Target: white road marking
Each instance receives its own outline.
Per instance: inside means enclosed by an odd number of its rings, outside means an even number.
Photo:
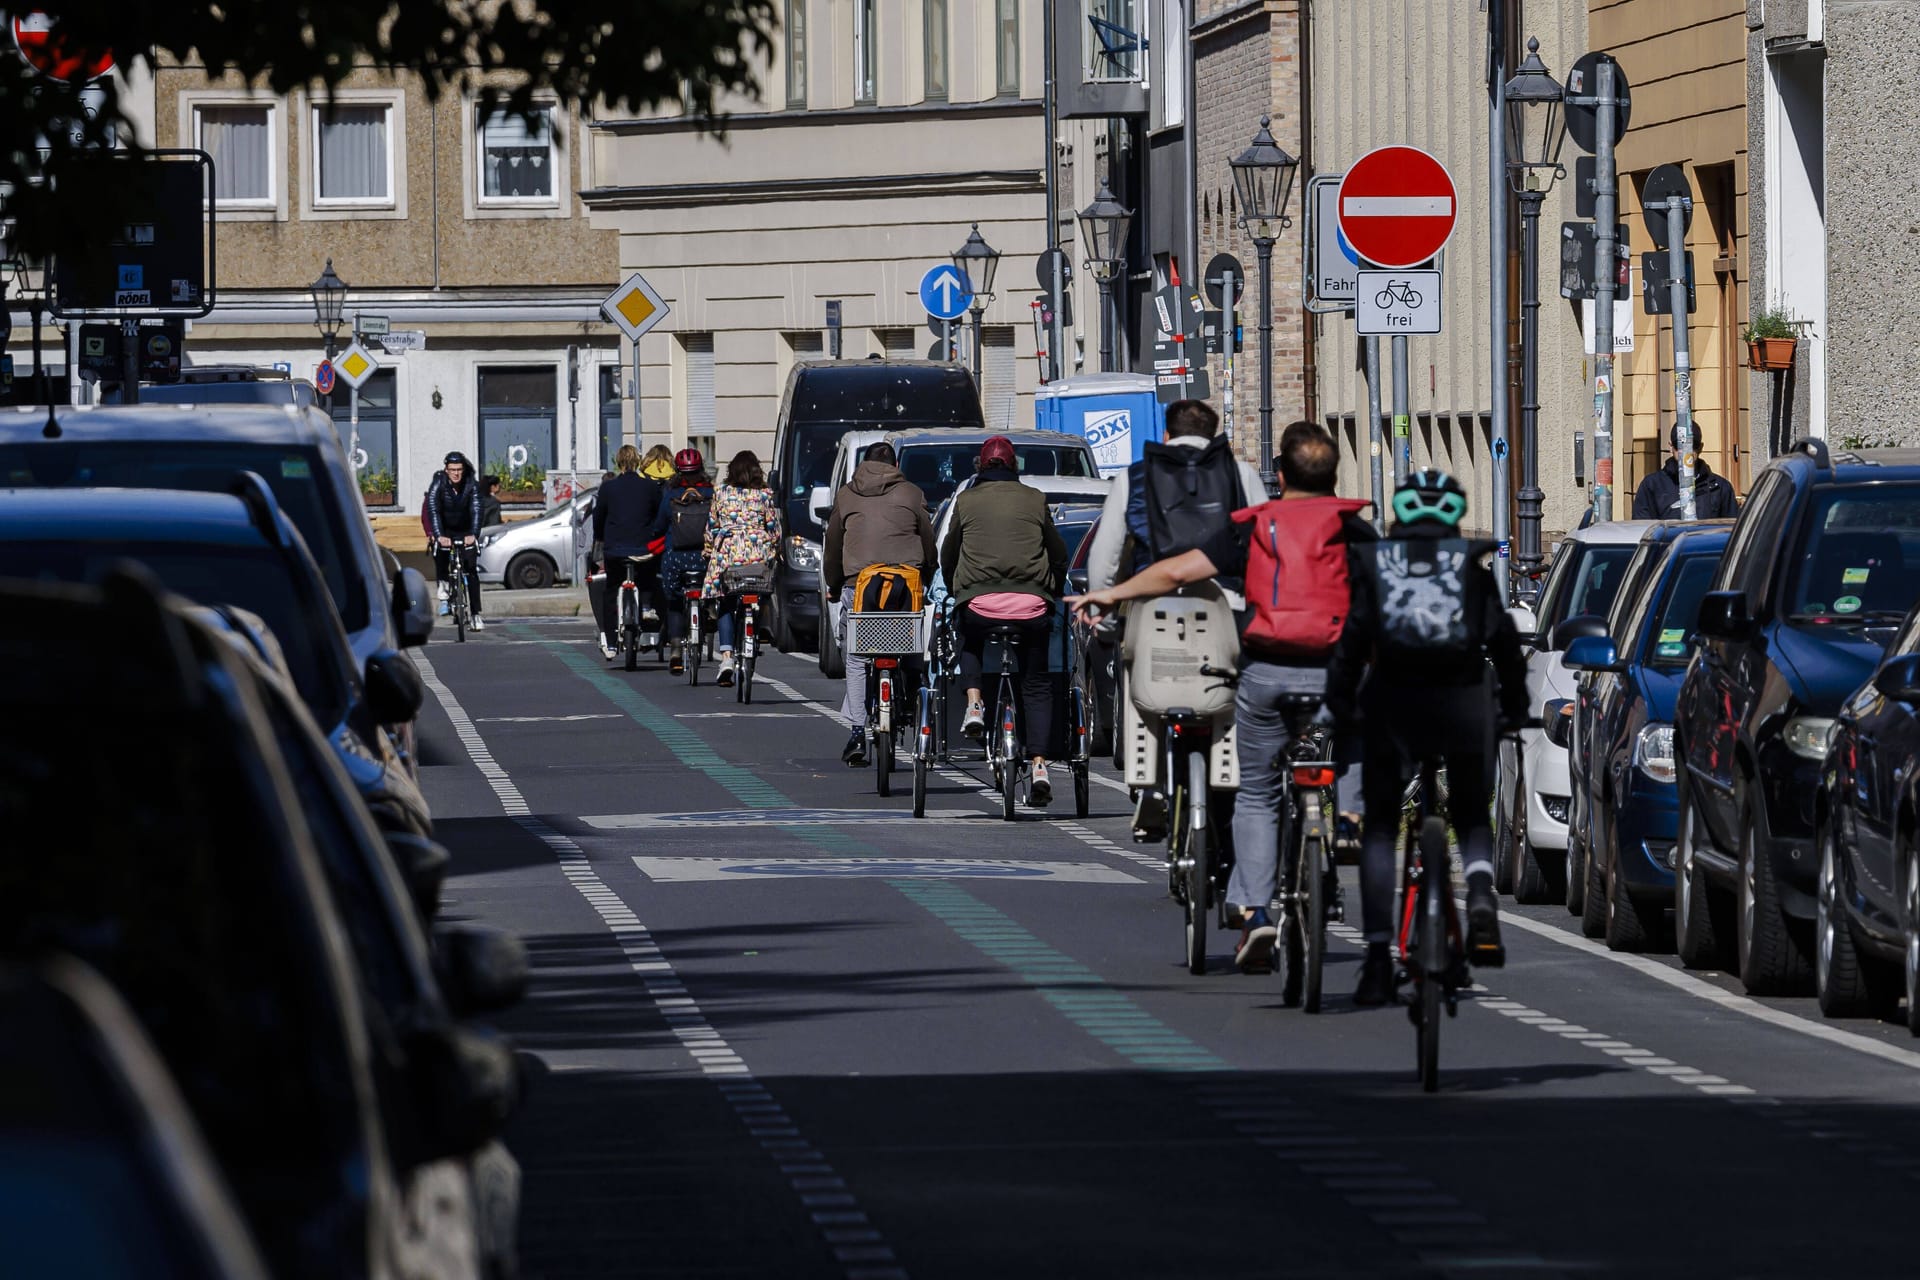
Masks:
[[[567,722],[625,718],[623,713],[590,713],[561,715],[475,717],[472,723],[524,723]]]
[[[681,719],[811,719],[812,715],[805,712],[753,711],[720,711],[718,712],[698,712],[674,713],[674,718]]]
[[[763,674],[756,668],[755,684],[763,683],[781,694],[789,700],[831,720],[844,729],[852,725],[837,709],[808,698],[792,686],[771,676]]]
[[[1019,879],[1096,884],[1141,884],[1140,879],[1102,863],[993,859],[846,857],[737,858],[633,856],[634,865],[651,880],[662,883],[701,882],[770,878]]]
[[[974,825],[987,815],[972,809],[928,809],[927,819],[915,820],[910,811],[897,809],[782,807],[760,809],[739,809],[678,813],[654,813],[582,816],[579,820],[589,826],[601,830],[660,829],[685,829],[715,827],[890,825],[911,825],[919,821],[965,821]]]

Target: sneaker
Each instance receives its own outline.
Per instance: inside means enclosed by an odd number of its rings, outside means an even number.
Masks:
[[[969,703],[963,719],[963,732],[967,737],[976,741],[984,740],[985,728],[984,721],[985,711],[983,703]]]
[[[867,747],[865,730],[861,728],[854,728],[841,754],[842,762],[851,767],[864,767],[867,762]]]
[[[1043,807],[1049,804],[1052,797],[1050,781],[1045,760],[1035,760],[1032,764],[1028,798],[1031,806]]]
[[[715,680],[715,684],[720,687],[731,687],[734,683],[734,659],[732,653],[722,654]]]
[[[1370,943],[1362,965],[1359,981],[1354,997],[1354,1003],[1359,1006],[1372,1007],[1388,1004],[1396,999],[1398,994],[1397,974],[1387,943]]]
[[[443,595],[439,601],[438,610],[438,615],[444,617],[450,615],[450,606],[446,599]]]
[[[1234,955],[1234,963],[1244,973],[1268,973],[1272,971],[1272,958],[1279,931],[1264,908],[1242,913],[1242,934]]]
[[[1467,933],[1467,957],[1474,966],[1496,968],[1504,966],[1504,951],[1498,923],[1497,898],[1489,876],[1478,878],[1469,885],[1467,895],[1468,926]]]
[[[437,599],[444,602],[448,599],[449,591],[449,584],[442,582],[437,585]]]
[[[484,630],[484,621],[482,615],[476,614],[471,619],[470,630],[477,633]]]
[[[1165,794],[1157,790],[1147,789],[1139,792],[1132,824],[1132,838],[1137,843],[1160,843],[1166,837],[1167,809]]]
[[[684,673],[685,666],[682,648],[676,648],[673,652],[669,663],[670,674],[676,676]]]

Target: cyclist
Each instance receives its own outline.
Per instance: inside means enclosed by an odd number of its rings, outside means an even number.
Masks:
[[[936,557],[932,524],[922,491],[901,475],[893,446],[883,440],[869,447],[850,481],[837,492],[823,539],[823,575],[831,602],[840,603],[843,593],[852,589],[862,570],[879,565],[917,566],[923,584],[931,578]],[[858,768],[866,763],[866,706],[870,661],[847,656],[842,711],[852,730],[842,753],[843,762]],[[853,600],[840,610],[837,629],[844,654]]]
[[[1411,473],[1396,489],[1391,502],[1395,523],[1386,539],[1352,548],[1352,607],[1328,671],[1327,713],[1341,725],[1365,726],[1364,807],[1361,874],[1363,921],[1367,952],[1355,998],[1357,1004],[1386,1004],[1395,994],[1392,903],[1396,885],[1395,846],[1409,765],[1437,757],[1446,762],[1451,826],[1460,840],[1467,887],[1467,954],[1477,964],[1503,963],[1493,882],[1487,765],[1490,732],[1487,668],[1491,658],[1502,722],[1517,725],[1527,717],[1526,668],[1515,628],[1500,604],[1492,574],[1480,561],[1492,544],[1466,540],[1458,531],[1468,500],[1459,482],[1441,470],[1425,469]]]
[[[1248,605],[1234,712],[1240,783],[1233,810],[1234,867],[1227,891],[1227,919],[1243,929],[1234,959],[1243,972],[1268,969],[1279,931],[1268,910],[1277,885],[1289,780],[1281,765],[1292,736],[1287,703],[1296,697],[1324,695],[1327,663],[1340,636],[1349,606],[1348,546],[1375,539],[1373,528],[1357,516],[1367,503],[1333,495],[1339,455],[1332,435],[1316,423],[1298,420],[1283,431],[1277,465],[1284,487],[1280,498],[1233,512],[1231,525],[1197,548],[1149,565],[1123,583],[1070,601],[1084,610],[1098,611],[1124,600],[1164,595],[1184,585],[1225,575],[1246,578]]]
[[[620,633],[619,612],[620,589],[626,578],[626,557],[647,554],[666,532],[670,511],[664,488],[655,480],[640,475],[641,453],[633,444],[625,444],[615,453],[616,474],[598,488],[593,514],[593,558],[601,563],[606,576],[601,596],[603,654],[609,661],[619,656]],[[642,608],[658,608],[656,601],[660,568],[657,560],[635,566]]]
[[[428,490],[426,504],[433,542],[437,576],[444,594],[451,577],[454,540],[460,539],[460,560],[468,584],[472,631],[483,631],[480,585],[476,565],[477,557],[476,538],[481,526],[482,489],[471,463],[464,454],[456,450],[445,455],[442,471],[435,475]]]
[[[662,561],[662,580],[667,611],[666,636],[671,649],[670,671],[676,675],[684,673],[684,642],[689,633],[689,590],[703,589],[704,565],[702,554],[714,490],[706,474],[703,455],[696,449],[686,448],[673,455],[674,477],[668,487],[669,525],[668,549]]]
[[[776,496],[767,484],[764,469],[754,452],[742,449],[728,464],[726,482],[715,491],[705,541],[706,574],[705,595],[725,598],[724,571],[730,567],[772,563],[778,552],[781,523]],[[717,622],[716,638],[720,661],[716,684],[725,688],[734,684],[734,640],[735,620],[730,610],[723,609]]]
[[[1065,578],[1067,551],[1042,492],[1020,483],[1014,447],[1008,437],[995,435],[984,441],[976,459],[976,481],[953,500],[951,523],[941,551],[941,570],[957,611],[960,642],[960,669],[968,694],[962,731],[976,740],[984,737],[986,711],[982,694],[984,649],[990,629],[1011,624],[1019,630],[1020,695],[1024,713],[1025,747],[1031,763],[1029,795],[1034,805],[1046,805],[1052,797],[1045,757],[1053,747],[1056,684],[1047,668],[1056,607]]]

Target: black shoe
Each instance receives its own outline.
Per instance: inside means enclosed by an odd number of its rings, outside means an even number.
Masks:
[[[1386,943],[1369,944],[1354,997],[1355,1005],[1370,1007],[1384,1005],[1394,1001],[1398,994],[1395,967]]]
[[[868,761],[865,730],[856,728],[852,732],[841,754],[842,762],[851,767],[863,767]]]
[[[1496,968],[1504,966],[1505,954],[1498,923],[1497,897],[1489,878],[1469,885],[1467,896],[1468,927],[1467,932],[1467,958],[1474,966]]]

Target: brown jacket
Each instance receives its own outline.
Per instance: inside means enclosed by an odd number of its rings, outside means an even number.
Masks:
[[[919,566],[925,579],[930,579],[935,562],[933,529],[921,489],[904,479],[894,464],[867,461],[859,464],[851,481],[839,490],[824,535],[823,578],[830,591],[851,584],[862,570],[872,565],[899,564]]]

